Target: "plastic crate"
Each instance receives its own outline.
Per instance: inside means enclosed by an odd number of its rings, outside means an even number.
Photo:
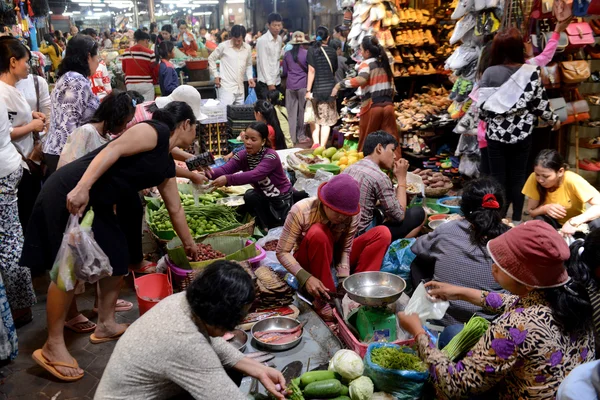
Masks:
[[[338,314],[336,309],[333,309],[333,314],[338,324],[340,337],[345,344],[352,350],[359,354],[361,358],[364,358],[368,347],[370,343],[359,342],[357,338],[352,334],[342,316]],[[395,341],[391,343],[403,346],[410,346],[414,344],[414,338],[406,341]]]
[[[227,115],[228,119],[237,120],[246,120],[253,121],[255,120],[254,107],[253,105],[227,105]]]
[[[227,106],[219,104],[215,106],[210,107],[204,106],[209,99],[203,99],[201,103],[200,109],[203,114],[205,114],[208,118],[200,122],[204,125],[214,123],[223,123],[227,122]]]
[[[211,152],[214,155],[225,155],[229,153],[229,144],[228,140],[233,138],[231,129],[227,123],[220,122],[220,123],[201,124],[199,135],[199,146],[202,152],[207,151]]]

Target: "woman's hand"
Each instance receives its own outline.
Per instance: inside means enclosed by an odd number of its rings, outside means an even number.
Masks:
[[[33,111],[32,114],[33,119],[40,119],[44,121],[46,120],[46,118],[45,114],[41,112]]]
[[[558,131],[560,129],[561,125],[561,121],[559,120],[558,120],[553,124],[552,129],[554,131]]]
[[[402,328],[411,334],[413,337],[424,330],[418,315],[416,314],[405,314],[404,312],[400,312],[396,314]]]
[[[209,178],[210,179],[212,179],[213,175],[213,172],[211,168],[207,167],[203,172],[205,176]]]
[[[561,22],[557,22],[556,26],[555,27],[555,32],[560,33],[565,31],[568,26],[571,22],[573,18],[573,16],[572,16],[567,19]]]
[[[427,289],[428,295],[435,299],[446,301],[451,300],[460,300],[463,291],[463,287],[441,282],[433,281],[428,282],[423,286]]]
[[[222,175],[214,180],[213,182],[212,180],[211,186],[217,188],[222,187],[227,185],[227,177],[224,175]]]
[[[82,188],[78,185],[72,190],[68,193],[67,198],[67,208],[71,214],[80,216],[81,217],[86,208],[89,201],[89,190]]]
[[[570,221],[567,221],[562,227],[560,230],[560,233],[564,236],[571,236],[576,232],[576,228],[572,225],[571,225]]]
[[[259,380],[264,387],[274,396],[279,399],[285,399],[284,395],[286,388],[286,384],[285,379],[280,371],[276,370],[276,369],[264,366],[263,368],[257,370],[256,373],[251,375],[253,377]]]
[[[197,258],[195,257],[198,251],[197,246],[195,243],[191,243],[185,246],[184,245],[184,249],[186,253],[186,254],[190,260],[194,260]]]
[[[322,282],[317,278],[312,276],[305,282],[305,288],[308,293],[316,299],[330,299],[328,292],[328,290]]]
[[[567,213],[566,208],[563,206],[559,204],[548,204],[544,206],[544,208],[545,214],[557,220],[566,217]]]
[[[307,90],[305,97],[306,100],[311,100],[312,98],[312,93],[308,91]]]
[[[40,132],[44,130],[45,126],[44,120],[42,119],[33,119],[29,124],[30,130],[36,132]]]
[[[208,180],[204,174],[202,173],[193,173],[191,177],[190,178],[191,182],[194,184],[200,185],[206,183]]]
[[[338,92],[339,90],[339,86],[336,84],[333,89],[331,95],[331,97],[337,97]]]

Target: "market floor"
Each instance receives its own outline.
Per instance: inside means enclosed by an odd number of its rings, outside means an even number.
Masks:
[[[47,336],[46,321],[46,292],[49,282],[46,277],[34,279],[34,284],[38,298],[38,302],[33,308],[33,321],[25,326],[17,330],[19,345],[19,355],[12,363],[0,369],[0,399],[42,399],[63,400],[74,399],[92,399],[99,381],[116,343],[115,341],[102,344],[91,344],[89,340],[89,334],[77,334],[69,330],[65,330],[65,338],[69,351],[77,360],[81,368],[85,370],[85,375],[81,380],[70,383],[61,382],[36,364],[31,358],[31,354],[37,349],[42,347]],[[134,303],[134,308],[130,311],[117,314],[117,323],[130,323],[135,321],[139,315],[135,293],[133,289],[132,278],[128,277],[119,297]],[[97,321],[97,315],[92,311],[95,291],[91,286],[85,293],[77,297],[77,301],[80,311],[93,321]]]

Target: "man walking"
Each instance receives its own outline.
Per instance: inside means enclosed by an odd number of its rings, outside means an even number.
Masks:
[[[209,57],[209,67],[215,79],[215,85],[218,89],[218,97],[222,104],[229,105],[240,105],[244,104],[244,84],[245,78],[247,78],[249,87],[252,88],[256,86],[253,76],[252,66],[251,47],[243,41],[247,31],[243,25],[234,25],[231,30],[231,39],[223,42],[213,51]],[[217,61],[220,60],[220,65],[217,70]]]
[[[156,80],[156,71],[155,53],[149,47],[150,36],[139,28],[134,35],[136,44],[124,52],[121,58],[126,87],[129,91],[134,90],[139,92],[144,97],[144,101],[153,101],[155,96],[154,87]]]
[[[278,90],[281,92],[280,64],[281,50],[283,46],[283,41],[279,34],[283,27],[281,14],[272,13],[268,15],[267,21],[268,31],[258,39],[256,46],[257,52],[257,65],[258,83],[256,87],[256,92],[258,99],[267,99],[267,92],[273,90]]]

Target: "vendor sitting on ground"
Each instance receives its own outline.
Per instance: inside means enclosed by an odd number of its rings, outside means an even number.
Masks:
[[[594,335],[591,321],[592,307],[582,286],[570,279],[564,265],[570,254],[564,239],[548,223],[533,220],[523,223],[487,243],[487,248],[493,260],[492,273],[499,284],[514,295],[506,295],[432,281],[425,285],[430,295],[443,300],[463,300],[502,316],[490,323],[488,330],[462,360],[454,362],[434,345],[421,325],[418,315],[399,313],[398,317],[403,328],[415,337],[419,355],[429,366],[439,398],[460,398],[485,393],[484,398],[494,398],[488,391],[496,386],[500,399],[554,399],[559,385],[570,372],[580,364],[594,360]]]
[[[255,298],[254,287],[251,277],[237,264],[227,261],[215,261],[183,292],[167,297],[132,324],[116,345],[95,394],[95,400],[137,400],[163,399],[172,398],[184,391],[196,399],[247,399],[228,375],[227,368],[258,379],[277,399],[285,399],[276,389],[276,383],[285,389],[285,380],[280,372],[247,357],[220,336],[232,330],[243,320]]]
[[[245,192],[244,199],[247,210],[256,217],[260,227],[271,229],[282,225],[292,205],[292,186],[284,171],[279,157],[276,151],[269,147],[268,137],[269,133],[267,125],[262,122],[252,122],[242,136],[244,143],[245,149],[233,155],[226,164],[218,168],[207,170],[206,175],[213,180],[212,187],[233,186],[251,184],[254,188]]]
[[[501,221],[505,202],[501,185],[492,178],[481,178],[470,182],[464,187],[461,203],[461,211],[465,217],[442,224],[434,231],[418,238],[411,248],[416,257],[411,266],[411,275],[414,288],[424,279],[429,281],[432,277],[437,281],[470,288],[489,291],[501,291],[501,287],[494,279],[492,272],[493,262],[486,249],[487,242],[508,231],[509,227]],[[439,324],[445,327],[468,322],[472,315],[476,314],[489,320],[496,318],[494,314],[485,313],[481,307],[460,301],[451,301],[446,314]]]
[[[347,278],[351,273],[371,271],[379,271],[384,256],[391,242],[391,235],[387,227],[376,227],[355,238],[359,221],[359,205],[360,189],[358,184],[350,175],[342,174],[321,185],[318,190],[318,197],[302,200],[293,206],[286,220],[276,251],[277,257],[281,264],[296,277],[305,291],[316,299],[329,299],[329,292],[336,292],[336,286],[331,267],[336,267],[337,278]],[[315,306],[319,310],[319,301]],[[329,317],[326,313],[322,317]]]
[[[385,131],[377,131],[368,135],[363,146],[364,159],[348,167],[343,173],[350,175],[359,183],[361,192],[360,201],[361,212],[357,232],[360,235],[376,224],[374,220],[374,210],[379,202],[387,221],[383,224],[391,233],[392,241],[402,238],[411,238],[417,236],[426,219],[425,211],[420,206],[407,209],[407,172],[409,164],[405,159],[395,160],[395,153],[398,143],[394,137]],[[393,172],[398,182],[398,187],[394,189],[392,181],[381,169],[385,169]]]
[[[567,170],[568,166],[560,154],[555,150],[546,149],[541,151],[534,161],[534,171],[529,177],[523,188],[522,193],[529,198],[528,203],[528,209],[532,218],[543,220],[551,225],[556,229],[560,229],[563,235],[573,235],[576,231],[578,226],[585,223],[589,225],[590,230],[600,228],[600,193],[585,179],[574,172]],[[590,205],[586,211],[586,203]]]

